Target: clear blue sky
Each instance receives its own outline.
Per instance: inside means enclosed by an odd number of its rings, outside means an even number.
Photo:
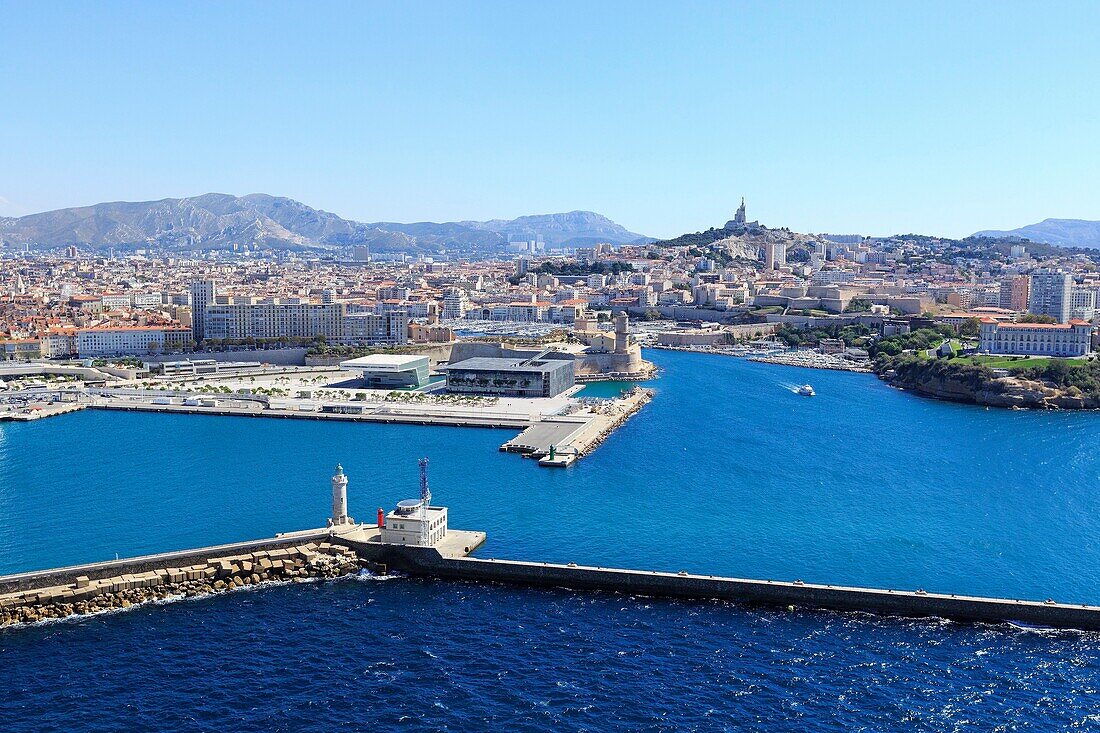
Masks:
[[[800,231],[879,234],[916,231],[960,236],[981,228],[1009,228],[1052,217],[1100,219],[1100,3],[684,3],[542,2],[60,3],[0,0],[0,214],[13,215],[110,200],[144,200],[213,192],[282,194],[359,221],[479,219],[582,209],[599,211],[635,231],[662,236],[722,225],[745,195],[751,218]]]

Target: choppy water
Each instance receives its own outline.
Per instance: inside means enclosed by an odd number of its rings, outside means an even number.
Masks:
[[[655,400],[591,456],[561,472],[497,451],[509,431],[87,412],[34,423],[0,425],[0,572],[255,537],[319,524],[327,511],[330,468],[339,460],[349,472],[351,512],[363,518],[415,491],[416,456],[431,456],[434,494],[451,508],[452,525],[489,532],[488,555],[1040,598],[1100,603],[1098,415],[1008,412],[931,402],[892,390],[871,377],[755,364],[729,358],[657,352],[664,371]],[[344,726],[463,730],[1100,730],[1100,635],[805,612],[790,614],[731,606],[401,579],[296,585],[0,632],[0,730],[317,730]],[[812,400],[792,395],[783,385],[811,381],[819,395]]]

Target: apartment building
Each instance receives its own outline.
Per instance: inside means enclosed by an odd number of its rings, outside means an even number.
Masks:
[[[155,353],[183,348],[191,341],[192,335],[191,329],[181,327],[167,326],[109,325],[76,329],[75,338],[76,353],[81,357]]]
[[[343,303],[330,303],[326,304],[304,303],[267,302],[253,303],[212,304],[206,306],[202,319],[204,339],[225,340],[292,338],[313,338],[322,336],[330,340],[342,339],[345,308]],[[197,323],[199,319],[197,310],[194,317]]]
[[[1030,276],[1029,313],[1040,315],[1049,315],[1060,323],[1066,323],[1070,318],[1073,280],[1071,274],[1057,270],[1038,270]]]

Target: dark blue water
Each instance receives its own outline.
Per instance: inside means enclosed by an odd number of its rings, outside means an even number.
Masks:
[[[497,449],[511,431],[86,412],[33,423],[0,425],[0,572],[256,537],[320,524],[327,511],[329,474],[338,460],[348,469],[351,512],[362,518],[415,492],[417,456],[431,456],[433,493],[451,508],[452,525],[489,532],[485,555],[1026,597],[1100,603],[1099,416],[999,411],[927,401],[892,390],[871,377],[753,364],[732,358],[665,352],[653,355],[664,369],[655,400],[593,454],[568,470],[548,470]],[[0,729],[308,730],[377,720],[380,728],[543,730],[578,729],[1099,730],[1100,636],[818,613],[780,614],[721,604],[694,604],[400,579],[288,586],[0,633]],[[799,398],[786,387],[811,381],[819,397]]]

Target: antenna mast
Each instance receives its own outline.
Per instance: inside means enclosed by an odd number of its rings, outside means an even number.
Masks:
[[[428,482],[427,467],[428,469],[428,458],[424,457],[419,460],[420,484],[420,513],[421,517],[420,534],[420,543],[423,547],[428,545],[429,530],[428,525],[428,509],[431,499],[431,494]]]

